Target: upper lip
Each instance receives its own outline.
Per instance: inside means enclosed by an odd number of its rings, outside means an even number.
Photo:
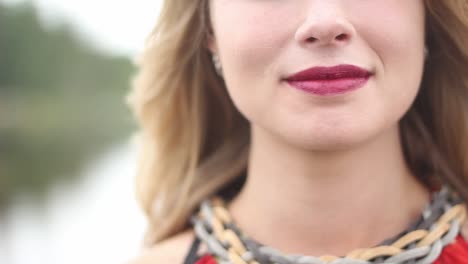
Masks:
[[[285,78],[285,80],[290,81],[297,81],[320,80],[327,80],[347,78],[364,78],[368,77],[373,74],[367,70],[357,66],[348,64],[339,65],[330,67],[324,67],[322,66],[310,68],[299,72]]]

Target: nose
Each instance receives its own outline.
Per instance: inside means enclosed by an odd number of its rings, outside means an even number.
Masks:
[[[334,12],[323,12],[315,10],[310,12],[310,13],[304,21],[298,28],[295,34],[295,40],[302,46],[308,46],[312,45],[317,46],[338,45],[345,45],[351,41],[355,33],[354,27],[344,16]]]

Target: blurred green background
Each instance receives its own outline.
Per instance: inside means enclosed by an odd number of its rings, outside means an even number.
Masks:
[[[26,3],[7,5],[0,3],[0,218],[8,210],[14,197],[25,194],[32,196],[40,205],[51,186],[60,182],[72,182],[77,180],[79,169],[96,155],[117,142],[123,141],[135,127],[132,117],[124,102],[124,96],[130,87],[130,77],[135,70],[128,56],[109,55],[98,51],[84,41],[72,27],[66,23],[60,23],[51,28],[46,28],[41,24],[36,10],[32,4]]]
[[[159,13],[161,0],[148,1],[144,0],[0,0],[0,264],[78,264],[123,263],[140,252],[145,224],[144,218],[135,198],[134,185],[137,160],[137,146],[131,138],[137,127],[132,114],[124,101],[131,87],[131,79],[137,70],[132,61],[144,47],[144,40],[151,30]]]

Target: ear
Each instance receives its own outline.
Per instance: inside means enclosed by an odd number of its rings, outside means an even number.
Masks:
[[[207,38],[206,44],[206,48],[212,53],[218,53],[217,44],[216,45],[216,40],[213,34],[209,34]]]

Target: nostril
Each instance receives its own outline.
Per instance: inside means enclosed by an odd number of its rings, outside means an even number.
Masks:
[[[337,36],[336,39],[340,41],[348,39],[348,38],[347,34],[341,34]]]
[[[318,40],[317,38],[313,37],[309,37],[307,40],[307,42],[314,42]]]

